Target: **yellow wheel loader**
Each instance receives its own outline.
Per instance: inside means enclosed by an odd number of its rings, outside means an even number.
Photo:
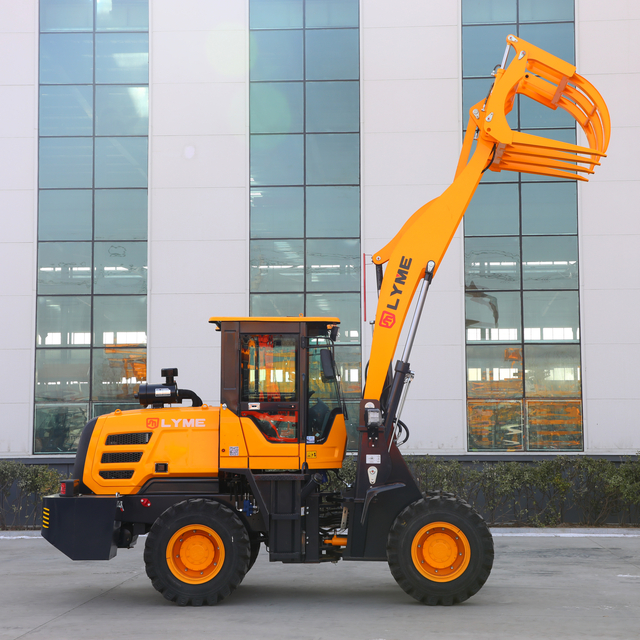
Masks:
[[[332,352],[340,319],[309,317],[260,318],[215,317],[210,320],[221,333],[221,406],[206,406],[195,392],[178,388],[175,369],[163,369],[164,383],[141,385],[137,396],[142,408],[100,416],[86,424],[78,446],[73,478],[62,483],[60,494],[44,498],[42,535],[73,560],[113,559],[118,548],[131,548],[139,535],[146,534],[144,561],[153,586],[169,600],[182,605],[215,604],[235,590],[255,561],[262,542],[268,547],[270,562],[311,563],[341,560],[385,560],[403,590],[423,603],[448,605],[466,600],[480,589],[491,572],[494,554],[492,536],[481,516],[468,504],[448,493],[421,491],[399,451],[399,412],[410,377],[409,358],[428,288],[484,172],[509,170],[583,181],[605,154],[611,129],[607,107],[597,91],[567,63],[510,34],[490,95],[473,106],[454,183],[439,197],[420,208],[385,247],[373,256],[378,281],[379,299],[367,377],[359,412],[357,472],[355,483],[338,492],[323,490],[328,471],[341,469],[346,449],[345,411]],[[519,93],[552,109],[563,108],[581,125],[588,147],[569,144],[510,130],[506,117]],[[391,372],[391,364],[411,303],[420,287],[403,352]],[[175,407],[187,399],[191,407]]]

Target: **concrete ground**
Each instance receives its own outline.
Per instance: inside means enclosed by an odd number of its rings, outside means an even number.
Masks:
[[[397,586],[385,563],[344,563],[305,566],[270,563],[264,550],[238,590],[217,607],[181,608],[169,603],[153,589],[145,573],[142,558],[144,539],[132,550],[120,550],[116,558],[108,562],[72,562],[35,533],[0,532],[0,640],[48,638],[46,640],[159,639],[289,640],[405,640],[444,637],[448,639],[507,639],[559,638],[640,639],[640,530],[494,530],[496,557],[492,574],[483,589],[469,601],[453,607],[425,607],[408,596]]]

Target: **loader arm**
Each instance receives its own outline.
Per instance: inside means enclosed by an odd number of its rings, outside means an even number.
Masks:
[[[495,81],[489,96],[470,109],[467,129],[454,181],[441,195],[416,211],[387,245],[371,257],[379,272],[386,265],[380,288],[368,373],[363,398],[377,400],[381,398],[388,373],[410,306],[420,281],[424,278],[427,262],[434,261],[433,274],[437,271],[460,222],[485,171],[515,171],[575,180],[587,180],[581,173],[591,174],[606,150],[610,135],[610,120],[606,104],[595,88],[575,72],[574,66],[513,35],[509,35],[502,64],[495,74]],[[581,126],[589,145],[584,147],[511,130],[505,118],[513,106],[516,94],[522,94],[552,109],[562,108],[572,115]],[[510,49],[514,55],[511,63],[505,67]],[[471,155],[474,139],[477,146]]]

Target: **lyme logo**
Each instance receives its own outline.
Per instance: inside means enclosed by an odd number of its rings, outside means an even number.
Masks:
[[[392,328],[395,323],[396,319],[394,314],[385,310],[382,312],[379,323],[379,326],[386,328]]]
[[[147,418],[146,423],[147,428],[152,429],[156,429],[159,425],[159,418]]]

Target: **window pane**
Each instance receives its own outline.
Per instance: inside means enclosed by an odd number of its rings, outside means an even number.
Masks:
[[[38,246],[38,294],[85,294],[91,292],[91,243],[85,242],[41,242]]]
[[[479,237],[477,238],[467,238],[465,242],[465,286],[469,289],[520,289],[520,249],[518,237]]]
[[[306,237],[360,237],[360,198],[359,187],[307,187],[306,192],[307,207],[306,222]]]
[[[95,190],[95,227],[94,232],[96,240],[147,240],[147,189],[109,189],[109,190]]]
[[[44,405],[36,406],[35,417],[35,432],[34,449],[35,453],[56,453],[76,451],[81,433],[88,419],[88,404],[76,404],[66,405],[58,404],[56,405]]]
[[[39,148],[39,183],[41,188],[75,188],[92,187],[93,177],[93,140],[89,138],[41,138]]]
[[[306,87],[306,132],[357,132],[359,128],[359,82],[307,82]]]
[[[350,240],[343,239],[335,240],[308,240],[306,244],[307,252],[307,277],[306,282],[308,291],[360,291],[360,241],[356,239]]]
[[[146,293],[147,285],[147,242],[124,242],[117,244],[106,242],[95,242],[94,247],[94,269],[95,273],[94,290],[96,294],[120,293],[141,294]]]
[[[517,184],[485,185],[480,184],[477,189],[475,194],[469,205],[464,218],[465,232],[466,236],[485,235],[517,235],[519,231],[519,193]]]
[[[133,401],[140,384],[146,381],[146,350],[138,348],[108,348],[104,349],[93,349],[92,401],[113,401],[118,400]]]
[[[463,77],[489,77],[496,66],[501,64],[506,45],[506,36],[515,32],[515,24],[507,25],[475,26],[463,27],[462,45]]]
[[[96,135],[148,135],[148,87],[96,86]]]
[[[93,310],[94,316],[94,346],[143,345],[147,344],[147,300],[146,296],[95,296]]]
[[[522,127],[575,127],[575,121],[573,116],[563,109],[559,108],[554,111],[531,99],[525,96],[520,96],[520,119]]]
[[[303,131],[303,83],[290,82],[286,83],[250,83],[250,127],[251,133],[295,133]]]
[[[578,259],[577,236],[550,236],[546,237],[526,237],[522,238],[523,266],[523,288],[528,289],[578,289]]]
[[[331,29],[306,31],[305,51],[306,80],[346,80],[359,78],[359,34],[357,29]]]
[[[463,24],[502,22],[516,22],[517,12],[517,0],[484,0],[482,3],[477,0],[462,0],[462,20]]]
[[[124,401],[113,403],[92,403],[91,410],[92,419],[93,418],[112,413],[117,409],[124,411],[139,409],[140,407],[139,403],[131,403]]]
[[[522,450],[522,401],[503,402],[481,401],[468,401],[468,423],[469,447],[471,451],[485,450],[492,451],[517,451]]]
[[[466,292],[466,315],[467,341],[471,343],[484,342],[515,342],[520,340],[521,315],[520,296],[518,292],[501,292],[487,293],[479,292]]]
[[[495,78],[484,78],[480,79],[473,78],[463,80],[463,109],[462,113],[463,121],[463,125],[467,127],[469,116],[469,110],[477,103],[486,99],[493,84]],[[507,122],[513,130],[518,129],[518,100],[520,100],[520,96],[516,96],[516,100],[512,109],[507,115]],[[483,181],[489,177],[487,172],[483,177]]]
[[[251,237],[258,238],[281,237],[304,237],[304,189],[300,187],[272,187],[272,188],[251,189]]]
[[[91,297],[69,296],[62,297],[38,297],[37,306],[37,347],[69,347],[90,344],[91,324]]]
[[[522,349],[518,347],[508,347],[495,345],[467,346],[467,398],[521,398],[523,393],[522,378]]]
[[[147,137],[133,138],[120,137],[122,138],[96,138],[95,145],[95,179],[96,187],[147,187],[147,161],[148,141]]]
[[[547,21],[574,20],[574,0],[520,0],[519,7],[519,18],[521,22],[538,21]]]
[[[40,32],[53,31],[93,31],[93,0],[40,0]]]
[[[519,35],[526,40],[569,63],[573,65],[575,60],[574,39],[574,33],[575,27],[573,23],[560,23],[558,24],[533,24],[521,25],[519,29]]]
[[[251,135],[251,185],[302,185],[304,178],[304,162],[303,135]]]
[[[148,84],[148,69],[149,49],[148,34],[119,33],[115,34],[96,34],[96,83],[105,83]]]
[[[547,398],[562,397],[581,397],[580,345],[526,345],[525,350],[525,392],[527,397]]]
[[[262,80],[303,80],[303,38],[302,31],[255,31],[250,33],[250,77],[251,81]]]
[[[303,0],[252,0],[249,2],[250,16],[250,29],[275,29],[298,28],[302,28]]]
[[[40,84],[89,84],[93,82],[93,34],[48,34],[40,36]]]
[[[341,378],[340,390],[345,398],[362,398],[362,376],[361,353],[361,347],[357,346],[338,346],[335,350],[335,359],[339,374]]]
[[[288,401],[298,401],[298,396],[296,384],[297,342],[297,337],[276,334],[256,336],[252,335],[241,335],[241,376],[242,380],[241,401],[246,402],[265,401],[269,402]]]
[[[96,30],[148,30],[149,26],[149,0],[110,0],[106,2],[97,1]]]
[[[307,315],[313,317],[340,317],[340,330],[337,343],[361,343],[360,329],[361,324],[360,293],[324,293],[320,294],[307,294]]]
[[[306,27],[358,27],[358,0],[306,0],[305,5],[305,21]]]
[[[91,86],[41,86],[40,91],[39,122],[40,136],[93,136],[93,91]]]
[[[359,134],[310,134],[306,136],[307,142],[306,171],[307,184],[317,185],[324,184],[359,184]]]
[[[527,434],[530,450],[581,450],[583,446],[581,401],[530,401],[526,402],[527,418]]]
[[[91,240],[92,232],[92,190],[40,190],[39,198],[38,236],[40,240]]]
[[[522,234],[527,235],[558,234],[577,234],[577,188],[575,182],[564,182],[558,183],[522,184]]]
[[[251,244],[250,267],[250,291],[255,292],[273,292],[304,291],[304,275],[303,240],[253,240]]]
[[[578,291],[524,291],[523,296],[524,318],[524,338],[526,342],[547,341],[575,342],[579,340]]]
[[[529,130],[521,129],[525,133],[529,133],[538,136],[569,143],[576,144],[576,125],[569,129],[533,129]],[[548,182],[560,182],[567,185],[567,180],[563,178],[556,178],[538,175],[522,173],[521,175],[524,182],[537,182],[541,181]]]
[[[36,349],[36,379],[35,402],[66,402],[89,401],[89,381],[90,349]]]
[[[297,316],[304,313],[304,294],[250,294],[250,316],[276,317]]]

